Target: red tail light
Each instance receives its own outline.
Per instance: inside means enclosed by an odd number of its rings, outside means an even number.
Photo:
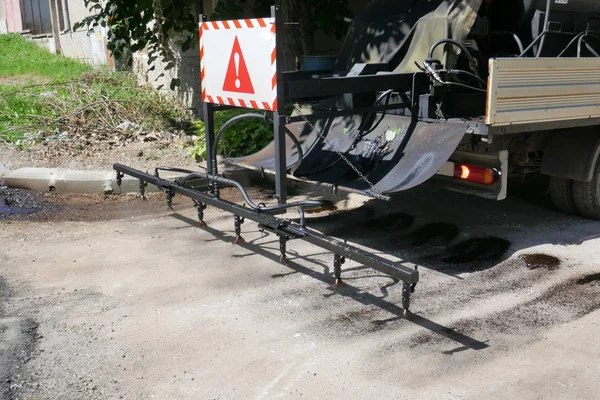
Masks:
[[[493,184],[496,180],[496,174],[493,168],[485,168],[471,165],[463,164],[455,164],[454,173],[454,177],[472,182],[484,184],[488,185]]]

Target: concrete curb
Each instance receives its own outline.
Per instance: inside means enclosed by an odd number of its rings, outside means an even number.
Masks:
[[[121,186],[117,186],[115,170],[75,170],[56,168],[22,168],[14,170],[0,168],[0,186],[6,186],[10,188],[25,189],[40,192],[70,193],[83,194],[116,194],[139,193],[139,180],[126,175],[122,179]],[[246,186],[251,183],[255,174],[253,171],[219,165],[220,170],[224,175],[237,180]],[[171,173],[167,171],[161,171],[161,177],[168,179],[183,175],[179,173]],[[155,185],[147,184],[146,193],[159,192],[160,190]],[[205,172],[201,169],[193,169],[199,172]]]
[[[14,188],[25,189],[40,192],[92,194],[133,193],[139,192],[139,181],[129,176],[123,177],[121,186],[116,185],[116,171],[72,170],[53,168],[22,168],[15,170],[0,170],[0,185]],[[156,186],[149,184],[146,189],[147,193],[160,191]],[[165,173],[164,178],[171,177]]]

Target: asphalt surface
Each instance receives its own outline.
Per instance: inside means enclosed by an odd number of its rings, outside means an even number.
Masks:
[[[350,261],[343,265],[345,287],[334,288],[332,254],[300,241],[289,242],[290,265],[279,264],[277,237],[262,234],[254,223],[243,224],[244,245],[233,245],[233,218],[210,207],[205,217],[209,227],[197,228],[195,211],[188,199],[176,198],[173,211],[166,208],[163,200],[151,196],[146,203],[134,197],[52,197],[42,199],[54,205],[42,216],[6,216],[0,222],[0,327],[0,345],[5,355],[0,362],[0,394],[9,399],[139,399],[188,399],[352,398],[469,399],[492,398],[600,398],[600,345],[597,339],[600,319],[600,223],[557,213],[550,208],[545,194],[526,185],[514,188],[508,200],[498,203],[424,186],[396,196],[392,203],[370,202],[356,209],[362,199],[336,197],[337,212],[310,215],[309,226],[420,269],[421,277],[412,302],[413,315],[403,318],[400,284],[386,276]]]

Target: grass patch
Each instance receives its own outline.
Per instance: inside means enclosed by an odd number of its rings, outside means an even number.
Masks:
[[[112,133],[134,136],[145,132],[182,129],[189,133],[195,133],[191,113],[181,104],[174,100],[162,96],[155,90],[138,86],[134,77],[129,74],[100,71],[86,72],[68,82],[45,85],[38,85],[22,87],[8,86],[0,86],[0,139],[6,142],[17,143],[24,140],[30,142],[46,138],[65,137],[71,138],[77,135],[97,133],[106,136]]]
[[[51,53],[15,34],[0,35],[0,141],[22,145],[24,141],[30,144],[45,138],[72,138],[76,136],[96,134],[108,137],[113,134],[121,134],[125,131],[128,136],[154,131],[181,129],[191,133],[195,132],[190,112],[175,99],[168,99],[151,88],[138,86],[134,76],[128,73],[112,72],[105,69],[97,70],[79,61]]]
[[[41,48],[34,43],[25,40],[21,35],[15,34],[0,35],[0,77],[20,76],[29,77],[35,82],[35,76],[44,77],[48,78],[54,81],[66,80],[71,77],[76,77],[87,71],[91,71],[92,67],[75,60],[69,59],[61,55],[53,54]]]
[[[72,140],[76,138],[111,141],[117,135],[122,142],[150,132],[182,130],[186,133],[197,135],[198,139],[191,149],[191,156],[198,160],[206,157],[204,124],[194,119],[190,111],[176,99],[168,98],[151,88],[138,86],[135,77],[127,73],[94,70],[91,66],[47,51],[15,34],[0,35],[0,142],[26,147],[43,140]],[[269,143],[274,136],[271,125],[259,119],[246,119],[236,123],[229,128],[220,142],[219,153],[233,157],[246,155],[258,151]],[[215,113],[216,130],[232,117],[255,110],[236,109]]]

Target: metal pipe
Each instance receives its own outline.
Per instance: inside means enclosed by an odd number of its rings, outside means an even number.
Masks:
[[[552,0],[547,0],[545,16],[543,29],[545,32],[548,28],[549,21],[551,8],[551,4]],[[544,45],[545,39],[545,37],[542,37],[539,48],[537,53],[536,58],[539,58],[541,54]]]
[[[155,176],[159,178],[159,171],[179,172],[182,173],[190,174],[198,172],[198,171],[191,170],[179,168],[168,167],[162,166],[160,166],[155,168]],[[203,167],[200,167],[205,170],[207,170]]]
[[[581,46],[586,35],[585,34],[581,36],[580,36],[578,40],[577,51],[577,58],[580,58],[581,56]]]
[[[585,33],[585,34],[579,37],[577,49],[577,57],[580,58],[581,56],[581,50],[582,44],[585,44],[587,49],[595,56],[597,57],[599,56],[597,52],[588,44],[586,38],[591,37],[598,39],[597,37],[592,35],[588,33]]]
[[[539,35],[517,58],[520,58],[524,56],[528,51],[532,49],[535,44],[542,39],[545,35],[550,34],[560,35],[567,36],[573,35],[572,33],[556,31],[552,31],[546,30]]]
[[[313,200],[309,200],[298,202],[282,204],[274,206],[256,205],[250,198],[244,187],[237,181],[222,177],[208,174],[208,173],[195,172],[186,176],[187,179],[197,177],[205,179],[209,181],[235,186],[241,193],[248,206],[253,209],[260,212],[267,212],[277,211],[285,209],[297,207],[312,208],[318,208],[323,206],[322,201]]]
[[[568,50],[570,46],[578,40],[581,36],[585,35],[585,32],[581,32],[574,37],[571,40],[567,45],[559,54],[557,57],[558,58],[559,58]]]
[[[600,57],[600,54],[593,49],[587,42],[587,40],[584,40],[585,45],[588,50],[589,51],[596,57]]]

